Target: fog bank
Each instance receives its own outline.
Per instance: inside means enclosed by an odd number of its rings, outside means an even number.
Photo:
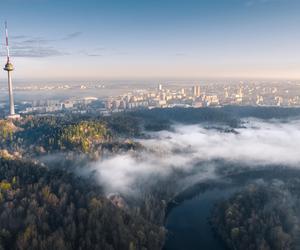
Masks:
[[[216,177],[215,170],[223,166],[213,164],[213,160],[220,160],[254,167],[258,165],[282,165],[292,167],[296,167],[300,166],[300,120],[285,122],[276,120],[267,122],[253,119],[244,120],[244,127],[236,129],[232,131],[225,127],[215,128],[208,128],[201,125],[174,125],[172,131],[162,131],[149,134],[151,139],[139,140],[139,142],[147,149],[143,152],[132,152],[120,155],[94,163],[91,166],[100,182],[105,188],[107,192],[136,193],[141,185],[145,185],[155,178],[160,178],[169,177],[175,171],[189,174],[193,171],[193,181],[196,182],[204,179]]]

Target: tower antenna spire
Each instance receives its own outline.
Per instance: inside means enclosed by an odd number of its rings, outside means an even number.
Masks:
[[[7,63],[11,62],[10,61],[10,56],[9,45],[8,36],[8,32],[7,21],[5,21],[5,28],[6,42],[7,57]]]

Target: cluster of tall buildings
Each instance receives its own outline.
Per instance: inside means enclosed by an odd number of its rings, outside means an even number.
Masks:
[[[218,98],[214,95],[206,95],[201,93],[201,89],[199,85],[196,85],[192,87],[185,88],[173,89],[165,87],[161,84],[158,84],[156,89],[133,91],[120,96],[109,98],[106,102],[106,106],[105,106],[108,111],[118,111],[134,109],[139,108],[160,108],[180,106],[185,107],[192,106],[199,107],[206,106],[219,105]]]
[[[141,89],[134,89],[121,95],[117,95],[106,98],[86,97],[36,100],[19,103],[19,108],[21,113],[40,113],[61,112],[84,113],[100,113],[107,115],[116,112],[120,112],[141,109],[181,107],[194,107],[198,108],[205,107],[218,107],[228,105],[261,106],[279,106],[300,107],[300,84],[290,83],[283,84],[266,82],[237,82],[225,84],[204,83],[193,85],[184,85],[180,84],[168,85],[159,84],[154,87],[147,86]]]
[[[265,82],[237,82],[239,83],[219,84],[215,84],[211,83],[191,86],[185,87],[166,87],[159,83],[155,89],[148,89],[136,91],[132,91],[123,95],[110,98],[106,101],[106,109],[109,111],[119,111],[144,107],[151,108],[160,107],[158,108],[173,107],[216,107],[228,105],[261,106],[287,106],[300,107],[300,86],[293,84],[284,84]]]

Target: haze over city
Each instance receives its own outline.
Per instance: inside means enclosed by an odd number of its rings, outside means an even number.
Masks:
[[[88,1],[32,0],[12,0],[1,3],[0,21],[8,20],[11,39],[11,53],[17,70],[15,74],[15,79],[53,79],[57,80],[72,79],[129,79],[138,78],[142,79],[211,78],[300,78],[300,34],[299,29],[300,17],[299,12],[300,2],[296,0],[186,0],[167,0],[141,1],[127,0],[102,1],[92,0]],[[2,55],[6,54],[3,46]]]

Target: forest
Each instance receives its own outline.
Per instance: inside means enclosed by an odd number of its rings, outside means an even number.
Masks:
[[[226,244],[229,249],[239,249],[248,250],[260,249],[264,250],[299,249],[300,245],[299,217],[298,209],[300,204],[300,197],[299,193],[300,183],[300,178],[292,178],[287,182],[283,182],[275,179],[272,183],[255,183],[250,185],[243,190],[235,194],[229,199],[219,203],[215,207],[212,213],[210,221],[217,236]]]
[[[104,196],[99,185],[93,185],[88,180],[82,179],[64,171],[58,170],[50,170],[44,167],[31,163],[22,161],[0,159],[0,167],[0,240],[0,249],[131,249],[161,249],[164,237],[164,229],[146,220],[138,215],[134,215],[116,206]]]
[[[162,249],[167,232],[164,227],[166,209],[168,204],[177,193],[176,180],[180,180],[184,174],[181,170],[174,171],[169,179],[161,179],[156,175],[152,183],[139,191],[139,197],[122,197],[117,194],[107,195],[103,190],[103,185],[89,175],[81,176],[76,174],[77,166],[84,168],[86,164],[113,155],[124,152],[147,153],[138,139],[148,139],[148,132],[167,130],[172,131],[174,124],[202,124],[206,126],[225,125],[230,128],[230,132],[243,125],[243,117],[249,116],[262,119],[285,118],[292,118],[300,116],[300,109],[233,107],[226,108],[180,109],[181,108],[167,109],[139,110],[133,112],[113,114],[107,117],[93,114],[66,114],[56,113],[44,116],[25,116],[20,120],[12,122],[5,120],[0,120],[0,249]],[[214,215],[211,220],[217,235],[224,240],[230,249],[293,249],[298,239],[292,224],[285,224],[286,221],[291,221],[295,212],[295,204],[283,202],[289,196],[296,197],[293,191],[300,188],[297,179],[281,191],[275,186],[270,190],[261,186],[252,187],[216,207]],[[271,198],[275,197],[276,209],[266,210]],[[254,233],[253,225],[261,230]]]

